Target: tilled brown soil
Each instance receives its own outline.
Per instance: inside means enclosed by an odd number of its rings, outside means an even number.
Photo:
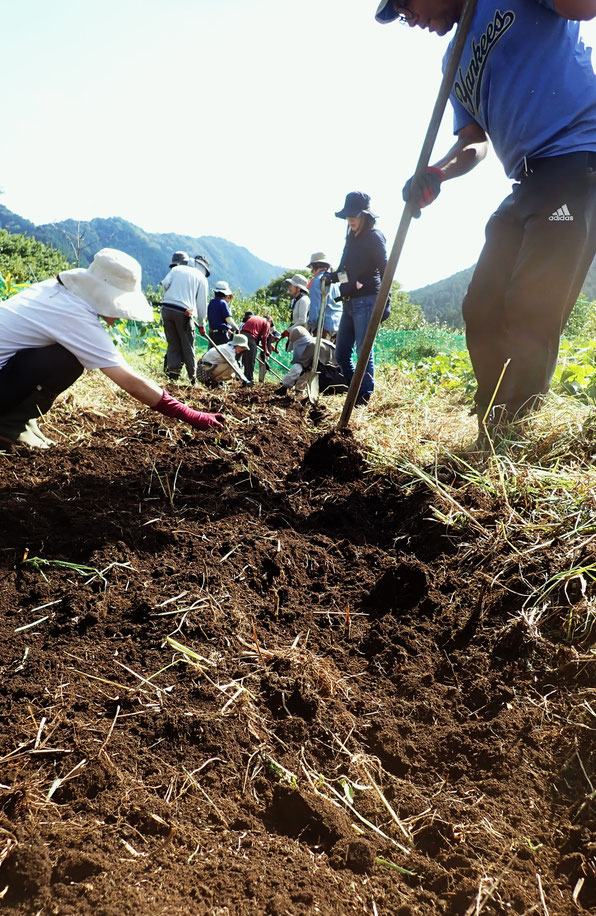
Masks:
[[[431,492],[400,478],[371,474],[351,435],[326,430],[324,409],[316,427],[307,408],[248,391],[211,401],[231,416],[220,439],[127,407],[62,420],[71,440],[47,453],[0,455],[2,526],[0,537],[0,906],[6,914],[269,914],[577,914],[596,910],[595,769],[596,704],[590,646],[569,647],[558,621],[538,630],[525,603],[531,587],[554,572],[547,550],[518,558],[505,537],[488,542],[473,523],[455,533],[437,521]],[[497,529],[500,508],[478,492],[474,513],[484,531]]]

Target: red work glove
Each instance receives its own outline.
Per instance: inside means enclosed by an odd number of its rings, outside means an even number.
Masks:
[[[287,329],[283,331],[281,335],[280,340],[289,337],[289,329]]]
[[[421,209],[432,203],[439,195],[441,188],[441,184],[444,178],[444,173],[441,169],[434,167],[428,167],[418,178],[414,179],[414,176],[407,181],[402,192],[403,200],[411,204],[413,218],[419,218],[421,214]]]
[[[206,430],[222,427],[224,418],[221,413],[213,414],[197,411],[191,408],[167,394],[164,389],[161,400],[151,409],[171,418],[180,419],[190,424],[193,428],[201,430]]]

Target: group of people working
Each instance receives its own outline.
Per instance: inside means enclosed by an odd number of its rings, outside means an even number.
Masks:
[[[282,379],[282,386],[288,389],[300,386],[300,379],[312,366],[305,364],[309,355],[312,359],[321,310],[323,310],[319,359],[322,366],[340,368],[344,388],[349,384],[354,372],[354,348],[360,352],[387,262],[385,237],[376,227],[376,216],[370,208],[370,197],[362,192],[350,192],[346,197],[343,208],[334,214],[347,222],[346,244],[337,271],[331,271],[331,263],[323,251],[313,253],[308,265],[312,273],[311,280],[299,272],[286,280],[291,301],[290,325],[282,336],[287,338],[287,349],[293,353],[292,369]],[[230,309],[233,294],[226,281],[220,281],[215,285],[213,298],[208,304],[204,285],[209,274],[207,260],[199,255],[195,259],[198,269],[190,267],[188,255],[183,251],[173,254],[169,272],[161,283],[163,290],[162,315],[168,347],[164,365],[170,378],[177,379],[184,362],[190,382],[219,383],[235,375],[248,385],[253,384],[258,348],[265,367],[279,334],[270,316],[247,316],[239,329]],[[367,405],[374,388],[374,355],[371,351],[355,406]],[[212,346],[197,364],[194,351],[194,325]],[[244,368],[240,371],[239,358]]]
[[[481,438],[538,408],[550,385],[557,359],[560,335],[596,253],[596,79],[589,49],[581,41],[578,21],[596,18],[596,0],[506,0],[498,10],[492,0],[477,0],[451,91],[456,141],[443,157],[406,182],[402,193],[414,216],[438,197],[443,183],[466,174],[485,157],[489,139],[515,186],[487,223],[485,244],[463,303],[467,342],[477,382],[475,401]],[[0,438],[44,449],[49,443],[36,421],[85,369],[97,368],[149,408],[185,420],[200,430],[220,426],[221,416],[192,410],[126,364],[99,318],[111,325],[117,318],[152,320],[152,310],[142,294],[139,263],[122,252],[103,248],[88,268],[63,271],[57,278],[34,285],[0,305]],[[324,256],[311,263],[314,276],[309,288],[301,274],[288,283],[295,307],[288,338],[295,354],[309,350],[303,343],[314,327],[307,311],[324,276],[331,286],[326,295],[326,342],[332,347],[347,384],[353,376],[353,349],[361,349],[387,260],[384,237],[376,227],[368,195],[352,191],[336,215],[349,223],[345,247],[337,272],[331,272]],[[164,285],[162,313],[168,339],[166,370],[174,378],[184,362],[191,380],[198,370],[191,357],[188,320],[194,310],[202,333],[208,313],[207,292],[208,262],[198,255],[193,265],[174,260]],[[462,17],[466,0],[380,0],[375,17],[381,23],[398,21],[445,36]],[[220,313],[220,341],[237,355],[252,350],[246,323],[238,330],[229,310],[230,288],[224,283],[214,290]],[[356,403],[366,404],[374,388],[374,360],[371,352]],[[341,301],[340,321],[331,303]],[[189,317],[186,302],[194,303]]]
[[[164,368],[169,379],[177,380],[184,364],[191,386],[199,381],[205,384],[220,384],[235,375],[246,385],[253,385],[258,346],[267,357],[271,348],[270,341],[280,337],[270,316],[254,316],[251,311],[244,316],[241,331],[232,314],[231,307],[233,293],[226,281],[217,281],[209,303],[207,279],[210,275],[209,263],[205,255],[196,255],[193,267],[185,251],[177,251],[172,256],[169,271],[161,282],[163,293],[161,312],[167,346],[164,362]],[[195,326],[211,346],[197,363],[195,350]]]

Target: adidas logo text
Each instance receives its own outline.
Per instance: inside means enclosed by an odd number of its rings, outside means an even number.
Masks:
[[[560,208],[557,209],[554,213],[549,216],[549,221],[573,221],[573,217],[570,213],[567,204],[563,204]]]

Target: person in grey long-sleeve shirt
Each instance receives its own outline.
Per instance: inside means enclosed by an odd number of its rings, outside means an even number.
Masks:
[[[193,319],[198,323],[200,332],[204,335],[207,309],[208,289],[205,266],[199,261],[195,261],[196,267],[189,267],[187,252],[177,252],[173,254],[169,272],[160,283],[164,291],[162,303],[162,318],[168,346],[164,362],[166,374],[173,379],[178,379],[183,362],[190,381],[194,385],[196,374],[196,362]]]

